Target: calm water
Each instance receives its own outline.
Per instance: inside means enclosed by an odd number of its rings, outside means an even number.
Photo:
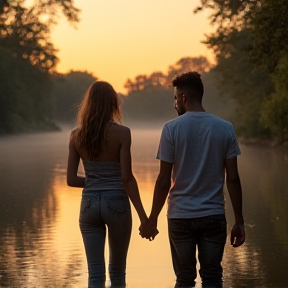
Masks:
[[[69,132],[57,132],[42,134],[0,137],[0,287],[30,288],[35,287],[86,287],[87,277],[86,259],[78,226],[78,218],[81,189],[67,187],[65,180]],[[250,147],[241,145],[243,155],[239,159],[239,168],[243,186],[247,241],[244,246],[236,249],[227,245],[223,261],[225,281],[225,288],[255,287],[260,288],[288,288],[288,153],[287,149]],[[138,232],[139,221],[133,209],[134,223],[130,248],[128,256],[127,277],[128,288],[172,288],[175,280],[172,267],[168,242],[165,209],[162,210],[159,220],[160,233],[154,241],[150,242],[139,237]],[[133,167],[146,211],[150,212],[154,182],[157,176],[159,162],[154,159],[160,134],[160,130],[132,130],[133,142]],[[229,230],[233,220],[229,198],[227,198],[227,215]],[[201,287],[199,282],[196,287]]]

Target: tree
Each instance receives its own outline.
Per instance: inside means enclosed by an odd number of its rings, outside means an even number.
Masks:
[[[288,85],[287,81],[288,75],[288,55],[285,56],[287,57],[283,57],[277,67],[276,72],[272,79],[273,79],[275,86],[275,92],[270,95],[263,103],[261,109],[260,121],[264,127],[268,128],[274,136],[281,141],[287,141],[288,139]]]
[[[128,95],[134,92],[141,91],[147,88],[153,87],[156,88],[166,88],[171,87],[171,81],[174,76],[178,74],[187,72],[193,70],[197,71],[200,73],[208,72],[212,66],[206,57],[202,56],[197,57],[186,57],[182,58],[173,65],[170,65],[166,74],[160,71],[153,72],[150,76],[144,75],[137,75],[134,80],[128,79],[124,85],[127,90]]]
[[[250,62],[258,66],[264,67],[268,72],[273,73],[282,57],[281,55],[287,51],[288,43],[288,20],[287,16],[288,10],[287,0],[201,0],[201,5],[197,7],[194,11],[196,13],[204,9],[210,9],[214,12],[210,15],[211,23],[216,26],[216,31],[207,37],[205,42],[209,47],[213,49],[216,55],[222,54],[227,52],[226,48],[230,46],[229,36],[234,33],[249,29],[251,34],[248,40],[249,44],[249,50]]]
[[[34,1],[33,6],[27,7],[24,0],[11,0],[2,2],[2,13],[0,19],[0,45],[6,46],[12,51],[13,55],[22,58],[29,60],[31,64],[45,70],[51,70],[57,63],[56,51],[50,41],[50,30],[51,25],[56,24],[57,9],[62,8],[62,11],[70,22],[75,22],[79,21],[78,14],[79,10],[73,6],[73,0],[50,0]],[[0,12],[1,10],[1,3],[0,5]]]
[[[253,29],[252,38],[252,42],[250,54],[250,61],[270,74],[275,74],[278,65],[281,61],[283,66],[282,58],[287,56],[288,46],[288,6],[286,0],[263,0],[253,16],[251,20],[251,25]]]
[[[94,75],[85,71],[71,71],[66,74],[53,73],[52,78],[53,83],[52,92],[54,96],[55,102],[55,120],[62,122],[71,122],[75,121],[79,105],[82,101],[85,93],[90,85],[98,79]]]
[[[233,32],[227,37],[230,44],[225,53],[218,55],[218,62],[214,70],[220,75],[219,80],[219,88],[222,94],[227,100],[234,99],[238,105],[236,107],[235,112],[234,123],[238,133],[247,137],[257,137],[269,134],[269,131],[264,127],[260,121],[260,118],[262,102],[274,91],[274,86],[268,74],[249,62],[249,57],[245,51],[249,42],[250,31],[247,28],[239,32]]]
[[[62,12],[71,23],[75,23],[80,20],[78,19],[79,10],[74,7],[73,0],[34,0],[32,6],[27,6],[24,0],[10,0],[6,1],[0,0],[0,98],[0,133],[6,133],[39,129],[55,129],[55,125],[52,123],[53,107],[53,96],[50,94],[52,85],[50,73],[55,69],[57,62],[56,50],[50,40],[50,29],[51,25],[55,25],[59,9],[61,8]]]
[[[44,71],[41,71],[26,60],[22,58],[14,57],[10,50],[8,48],[0,46],[0,134],[5,133],[12,133],[37,130],[42,129],[55,129],[55,126],[52,122],[52,114],[53,108],[50,94],[51,88],[50,75]]]
[[[222,75],[222,80],[221,85],[228,95],[236,99],[239,107],[238,113],[242,132],[247,136],[257,136],[270,135],[272,131],[271,121],[282,125],[276,121],[274,117],[286,120],[282,117],[282,113],[279,109],[275,109],[273,117],[269,121],[268,110],[273,106],[271,100],[277,101],[285,106],[286,96],[288,92],[285,87],[278,85],[279,73],[287,63],[285,59],[288,50],[288,19],[286,16],[288,12],[287,0],[201,0],[200,6],[195,9],[196,13],[204,9],[211,9],[212,13],[210,17],[211,21],[216,27],[215,32],[207,36],[204,42],[214,51],[217,61],[217,69]],[[284,124],[288,127],[288,122]]]
[[[171,83],[172,78],[178,74],[180,74],[191,71],[196,71],[201,74],[210,70],[212,66],[208,59],[207,58],[203,56],[198,56],[200,57],[186,57],[182,58],[173,65],[169,66],[167,76],[169,83]]]

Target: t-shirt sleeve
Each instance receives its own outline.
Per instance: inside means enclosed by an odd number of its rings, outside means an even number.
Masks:
[[[156,158],[160,160],[165,161],[170,163],[174,163],[174,145],[173,145],[170,132],[166,124],[163,128],[162,131],[160,141]]]
[[[241,151],[238,144],[233,126],[231,124],[230,130],[229,128],[228,138],[228,142],[227,147],[226,154],[225,158],[227,159],[231,159],[236,157],[240,155],[241,153]]]

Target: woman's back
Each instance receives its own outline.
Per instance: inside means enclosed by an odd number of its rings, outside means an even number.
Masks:
[[[113,122],[109,122],[105,130],[104,135],[106,141],[102,151],[101,151],[96,159],[93,159],[86,149],[79,142],[77,138],[79,134],[81,128],[76,128],[72,134],[75,142],[75,146],[79,155],[82,160],[85,172],[85,186],[84,190],[88,192],[89,191],[114,190],[118,189],[123,190],[124,188],[122,180],[121,168],[120,161],[120,156],[121,146],[125,140],[125,134],[128,135],[125,131],[129,131],[129,128],[115,123]]]
[[[80,131],[80,128],[76,128],[73,132],[73,137],[75,141],[75,145],[78,153],[79,153],[80,157],[83,161],[98,162],[120,162],[120,156],[121,146],[125,140],[128,134],[129,128],[115,123],[116,122],[109,122],[106,128],[104,133],[104,137],[106,141],[105,145],[100,153],[95,160],[93,159],[86,149],[77,141],[77,135]]]

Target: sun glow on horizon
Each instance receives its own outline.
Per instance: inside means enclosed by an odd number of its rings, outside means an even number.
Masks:
[[[208,15],[205,11],[194,15],[193,10],[199,3],[188,0],[111,0],[99,0],[95,1],[81,0],[75,0],[75,6],[81,9],[80,22],[75,29],[62,18],[52,32],[52,40],[58,50],[59,63],[57,67],[57,72],[66,73],[71,70],[88,71],[103,80],[110,82],[118,92],[125,93],[124,84],[128,78],[132,79],[139,74],[149,75],[157,70],[166,73],[169,66],[174,64],[183,57],[189,57],[206,56],[209,60],[213,59],[213,55],[202,42],[205,38],[205,34],[212,32],[212,28],[209,24]]]

